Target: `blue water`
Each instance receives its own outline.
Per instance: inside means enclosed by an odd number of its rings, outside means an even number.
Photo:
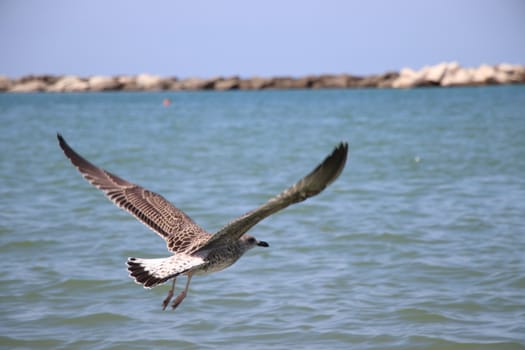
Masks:
[[[400,90],[365,90],[40,94],[0,94],[0,252],[3,264],[0,274],[0,348],[13,349],[321,349],[525,349],[525,86]],[[270,244],[269,249],[253,249],[228,270],[193,279],[188,297],[176,311],[160,310],[169,285],[146,290],[127,277],[126,257],[168,257],[163,240],[106,199],[80,176],[59,150],[55,134],[60,131],[77,151],[93,162],[125,178],[164,195],[210,232],[263,202],[313,169],[341,139],[349,142],[350,154],[344,173],[323,193],[264,220],[249,232]],[[168,109],[161,104],[167,96],[174,102]]]

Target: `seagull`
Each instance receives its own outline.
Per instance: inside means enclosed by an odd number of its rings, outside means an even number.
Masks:
[[[256,246],[269,247],[268,243],[245,233],[263,219],[291,205],[305,200],[318,194],[339,177],[345,165],[348,151],[348,143],[340,142],[329,155],[312,171],[296,183],[270,199],[262,205],[231,221],[214,234],[210,234],[194,222],[191,218],[160,195],[128,181],[91,163],[71,148],[62,136],[57,133],[58,142],[65,155],[87,181],[100,190],[116,205],[129,213],[163,238],[166,242],[167,248],[173,255],[166,258],[147,259],[131,257],[127,259],[127,267],[131,277],[145,288],[153,288],[172,279],[172,286],[162,304],[163,310],[168,306],[174,294],[176,278],[181,275],[187,276],[185,288],[173,301],[171,308],[175,309],[186,297],[192,276],[220,271],[232,265],[247,251]]]

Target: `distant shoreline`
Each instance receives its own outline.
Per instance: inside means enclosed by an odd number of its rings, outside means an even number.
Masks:
[[[144,74],[133,76],[122,75],[116,76],[98,76],[82,77],[70,75],[65,76],[47,75],[28,75],[15,80],[0,75],[0,92],[68,92],[113,91],[183,91],[212,90],[223,91],[227,90],[298,89],[372,88],[411,88],[431,86],[442,87],[517,84],[525,84],[525,66],[509,64],[483,65],[473,68],[463,68],[456,62],[445,62],[432,66],[426,66],[418,70],[404,68],[398,72],[387,72],[382,74],[363,76],[357,76],[346,74],[324,75],[313,75],[298,77],[281,76],[277,77],[254,77],[245,79],[238,77],[192,78],[182,79]]]

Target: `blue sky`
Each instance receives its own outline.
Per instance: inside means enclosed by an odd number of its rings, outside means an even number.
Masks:
[[[239,75],[243,77],[285,75],[299,76],[308,74],[345,73],[360,75],[396,70],[406,66],[416,68],[445,61],[457,60],[464,66],[477,66],[482,63],[494,64],[502,62],[525,64],[525,0],[372,0],[368,1],[334,0],[266,0],[262,1],[232,0],[160,0],[146,1],[124,0],[120,1],[102,0],[77,1],[65,0],[0,0],[0,75],[15,77],[30,74],[73,74],[82,76],[150,73],[166,76],[188,77],[192,76],[205,77]]]

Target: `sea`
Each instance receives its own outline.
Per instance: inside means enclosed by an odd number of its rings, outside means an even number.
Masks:
[[[140,92],[0,94],[0,349],[494,349],[525,349],[525,86],[505,86],[448,88],[263,91]],[[74,149],[95,164],[165,197],[212,234],[231,220],[257,207],[310,172],[342,141],[349,143],[349,156],[343,174],[322,193],[271,216],[251,229],[250,234],[269,243],[269,248],[258,247],[246,253],[236,264],[220,272],[193,278],[187,299],[175,310],[160,307],[171,284],[145,289],[127,276],[126,257],[157,258],[170,256],[161,237],[115,206],[80,176],[58,147],[56,134],[60,132]],[[178,292],[185,286],[184,276],[177,278]],[[167,97],[173,103],[163,106]]]

